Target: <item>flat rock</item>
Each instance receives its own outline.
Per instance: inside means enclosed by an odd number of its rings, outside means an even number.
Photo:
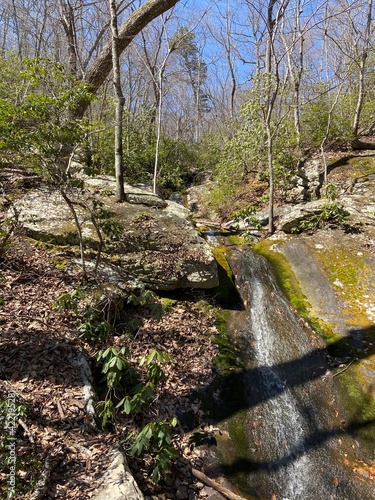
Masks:
[[[180,288],[212,288],[218,286],[218,276],[217,265],[210,246],[187,219],[190,214],[188,210],[174,202],[165,202],[164,209],[153,206],[131,204],[126,202],[121,204],[114,202],[114,179],[106,178],[88,178],[88,193],[82,196],[82,191],[78,189],[71,191],[69,195],[74,201],[85,201],[89,205],[93,197],[104,203],[104,208],[111,213],[107,220],[118,222],[122,227],[119,235],[107,237],[102,255],[102,262],[111,266],[111,282],[116,274],[120,276],[122,281],[135,280],[154,290],[170,290]],[[45,188],[38,188],[27,193],[18,203],[18,207],[21,211],[20,220],[28,236],[36,240],[67,247],[78,255],[79,238],[70,209],[58,191],[52,191]],[[81,226],[86,252],[92,258],[99,247],[99,239],[89,211],[76,204],[75,208]]]
[[[288,211],[284,212],[284,215],[281,216],[278,222],[278,228],[283,231],[287,233],[292,233],[299,228],[300,224],[304,221],[308,220],[313,216],[319,215],[322,213],[324,206],[327,202],[326,198],[325,199],[318,200],[306,203],[295,205],[290,205]]]

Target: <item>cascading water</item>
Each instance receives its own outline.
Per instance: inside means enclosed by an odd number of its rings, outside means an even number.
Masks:
[[[326,352],[315,335],[302,325],[279,290],[265,259],[251,252],[237,250],[232,253],[231,264],[236,276],[236,283],[247,308],[245,324],[241,329],[241,335],[247,344],[245,378],[246,395],[245,400],[246,413],[245,422],[247,438],[248,459],[242,461],[242,471],[246,477],[246,486],[242,488],[244,493],[256,498],[300,500],[327,500],[331,499],[354,500],[375,500],[375,490],[372,485],[353,477],[351,469],[345,463],[346,454],[343,444],[352,450],[359,445],[345,431],[346,423],[340,420],[335,403],[332,378],[329,373],[325,357]]]

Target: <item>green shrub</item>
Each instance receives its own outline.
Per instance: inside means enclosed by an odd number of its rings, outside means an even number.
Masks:
[[[151,463],[149,467],[149,475],[154,483],[159,482],[161,478],[165,479],[166,475],[175,456],[175,451],[172,446],[171,429],[178,424],[178,420],[174,417],[169,423],[162,421],[149,423],[139,432],[133,432],[127,437],[127,441],[132,442],[129,453],[133,457],[141,458],[148,454],[151,459]]]
[[[322,228],[329,224],[342,225],[350,214],[347,212],[342,204],[334,201],[328,202],[323,205],[321,213],[312,215],[307,219],[301,222],[297,228],[294,228],[293,233],[298,233],[306,231],[314,231],[320,228]]]

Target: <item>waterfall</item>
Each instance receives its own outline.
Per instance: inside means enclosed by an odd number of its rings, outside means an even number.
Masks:
[[[345,461],[346,452],[342,447],[342,439],[352,439],[345,434],[334,404],[336,396],[333,390],[333,378],[329,374],[324,347],[313,333],[302,325],[279,289],[266,260],[250,251],[235,250],[232,255],[231,264],[236,276],[236,283],[246,306],[246,318],[241,334],[246,342],[246,366],[244,379],[246,415],[244,424],[247,437],[248,458],[243,470],[246,474],[246,494],[256,498],[287,500],[328,500],[332,499],[353,500],[375,500],[374,487],[354,477],[351,469]]]

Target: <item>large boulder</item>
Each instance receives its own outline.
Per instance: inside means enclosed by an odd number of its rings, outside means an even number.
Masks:
[[[162,197],[157,194],[153,193],[151,187],[141,184],[134,185],[124,184],[126,201],[132,204],[144,205],[157,208],[167,208],[167,202]],[[104,175],[96,177],[90,177],[80,172],[75,176],[83,182],[85,187],[95,191],[99,194],[106,190],[106,192],[115,194],[115,182],[113,177]]]
[[[320,198],[320,193],[324,178],[324,172],[325,168],[322,158],[314,158],[316,159],[301,160],[298,166],[297,172],[292,181],[293,186],[288,192],[288,199],[293,202],[300,202],[311,201]]]
[[[192,224],[185,217],[191,213],[173,202],[166,202],[164,209],[146,205],[137,205],[126,202],[121,204],[115,202],[111,195],[114,191],[114,179],[105,178],[103,184],[97,179],[91,179],[87,184],[90,189],[89,196],[104,202],[104,208],[111,213],[108,221],[121,223],[121,233],[106,239],[101,260],[111,266],[112,271],[117,268],[120,281],[127,281],[126,275],[143,283],[146,287],[157,290],[169,290],[179,288],[212,288],[218,285],[217,265],[209,245],[194,228]],[[58,191],[40,188],[27,193],[18,204],[21,210],[20,220],[28,235],[34,239],[69,248],[69,252],[78,252],[78,233],[70,210]],[[99,239],[94,225],[90,217],[90,212],[78,205],[74,205],[81,225],[87,255],[93,257],[99,246]],[[82,192],[78,190],[69,194],[72,199],[82,200]]]
[[[297,232],[301,226],[303,222],[311,220],[312,217],[322,214],[324,207],[327,203],[327,199],[323,199],[307,203],[289,206],[287,211],[281,216],[278,222],[278,229],[287,233]]]

